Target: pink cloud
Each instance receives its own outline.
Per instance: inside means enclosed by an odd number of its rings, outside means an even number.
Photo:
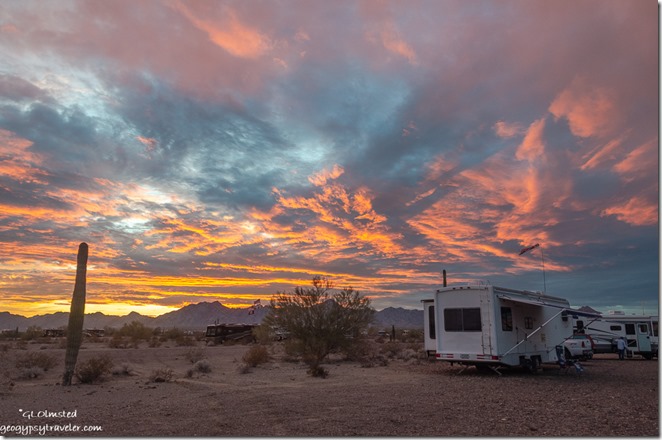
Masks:
[[[515,157],[519,160],[525,160],[529,162],[533,162],[541,158],[545,151],[545,146],[543,138],[543,133],[545,126],[545,119],[539,119],[531,124],[522,142],[516,152]]]
[[[505,138],[509,138],[517,136],[523,134],[525,131],[520,123],[510,123],[502,121],[499,121],[494,124],[493,128],[498,137]]]
[[[615,101],[615,96],[609,89],[597,86],[585,79],[578,77],[573,80],[571,84],[556,97],[549,107],[549,111],[558,119],[563,117],[567,119],[571,130],[574,135],[579,137],[606,136],[614,130],[614,126],[621,120]]]
[[[649,202],[641,197],[634,197],[626,202],[613,206],[602,211],[600,216],[607,216],[614,215],[620,221],[636,226],[651,226],[657,224],[658,220],[658,208],[657,204]]]
[[[626,182],[630,182],[642,177],[644,175],[653,175],[657,172],[658,161],[651,159],[658,156],[657,140],[652,140],[642,144],[629,153],[626,158],[617,163],[613,168]]]
[[[219,26],[218,20],[211,20],[199,17],[182,2],[178,1],[173,6],[180,12],[196,27],[205,32],[213,43],[222,48],[232,55],[241,58],[256,58],[261,56],[271,49],[272,44],[269,38],[253,28],[241,22],[233,11],[227,10],[224,19]]]

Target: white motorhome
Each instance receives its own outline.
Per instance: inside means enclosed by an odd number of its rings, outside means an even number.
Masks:
[[[470,284],[444,287],[436,291],[432,305],[424,301],[425,308],[433,310],[436,344],[436,356],[438,360],[496,370],[500,366],[522,366],[535,371],[544,363],[558,362],[556,348],[574,333],[571,315],[598,316],[593,314],[572,310],[565,299],[533,292],[512,289],[483,284]],[[428,339],[431,323],[428,319],[425,332]]]
[[[612,312],[597,318],[573,317],[575,333],[590,335],[595,345],[594,352],[599,353],[611,353],[616,351],[616,340],[622,336],[627,340],[628,353],[641,355],[648,360],[658,356],[658,348],[659,344],[658,329],[659,316],[646,315],[628,315],[616,312]]]

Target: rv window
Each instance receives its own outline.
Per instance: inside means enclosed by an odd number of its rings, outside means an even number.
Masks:
[[[435,317],[434,312],[435,308],[434,306],[430,306],[428,310],[429,316],[428,315],[429,327],[429,335],[430,339],[436,339],[435,322]]]
[[[581,333],[581,330],[583,330],[584,326],[583,320],[577,320],[576,323],[576,328],[578,333]]]
[[[512,331],[513,329],[512,318],[512,311],[510,307],[501,307],[501,315],[502,327],[502,331]]]
[[[615,331],[621,331],[622,329],[623,328],[619,325],[612,325],[611,327],[610,325],[610,330]]]
[[[658,337],[658,322],[653,322],[652,325],[652,329],[653,335],[654,337]]]
[[[449,308],[444,310],[444,328],[446,332],[475,331],[481,331],[480,308],[465,308],[467,309],[459,308]]]
[[[481,331],[481,323],[480,308],[472,308],[470,309],[463,309],[463,321],[464,331]]]
[[[525,317],[524,319],[525,329],[532,329],[533,327],[533,318],[531,317]]]
[[[642,334],[648,334],[648,328],[647,324],[639,324],[639,333]]]
[[[633,324],[625,324],[625,328],[627,336],[628,335],[634,335],[635,333],[635,325]]]
[[[462,309],[444,309],[444,325],[445,331],[462,331]]]

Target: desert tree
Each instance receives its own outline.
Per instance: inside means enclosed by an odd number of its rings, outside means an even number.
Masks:
[[[324,376],[324,371],[319,364],[333,351],[346,349],[355,343],[360,333],[372,322],[375,310],[371,308],[369,299],[350,287],[337,291],[333,291],[333,284],[325,277],[316,276],[312,280],[312,287],[296,287],[292,293],[278,292],[271,298],[271,310],[265,319],[268,326],[280,328],[288,333],[290,338],[295,341],[298,352],[309,366],[311,374]]]

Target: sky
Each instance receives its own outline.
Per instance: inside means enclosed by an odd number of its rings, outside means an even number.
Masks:
[[[548,0],[262,1],[70,1],[2,0],[0,12],[0,310],[28,316],[69,310],[79,242],[89,243],[86,311],[122,315],[132,311],[153,316],[201,301],[216,301],[240,308],[309,283],[314,275],[326,276],[339,288],[350,286],[371,298],[373,307],[418,308],[442,283],[442,270],[447,270],[449,283],[482,280],[503,287],[545,292],[602,311],[657,312],[659,291],[659,209],[658,4],[652,1]],[[520,249],[538,243],[539,247],[519,256]]]

